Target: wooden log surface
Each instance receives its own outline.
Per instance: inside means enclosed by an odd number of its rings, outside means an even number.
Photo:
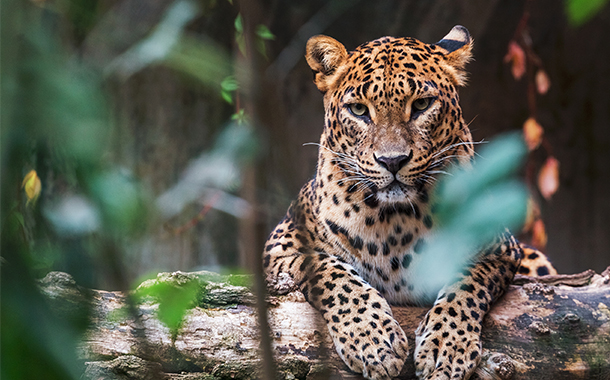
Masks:
[[[259,330],[251,292],[246,287],[232,284],[231,279],[206,272],[181,273],[162,273],[155,279],[142,283],[140,290],[162,282],[178,287],[194,279],[201,287],[199,306],[189,309],[177,334],[173,334],[157,317],[159,303],[154,299],[144,299],[128,308],[125,293],[81,289],[66,273],[52,272],[40,282],[41,289],[48,297],[54,310],[68,315],[89,299],[92,306],[92,324],[80,346],[80,356],[86,363],[85,379],[253,379],[259,377]],[[483,379],[610,379],[610,267],[600,275],[589,271],[576,275],[545,276],[537,279],[520,276],[485,318],[482,335],[484,355],[475,377]],[[322,318],[293,287],[289,279],[279,279],[271,290],[282,295],[270,296],[268,314],[279,379],[345,378],[360,377],[347,370],[332,347]],[[393,307],[393,313],[409,337],[410,351],[413,352],[414,332],[428,309],[417,307]],[[400,379],[415,379],[413,361],[410,356],[401,374]]]

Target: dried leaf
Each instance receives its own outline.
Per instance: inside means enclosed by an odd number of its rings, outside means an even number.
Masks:
[[[535,247],[541,250],[545,248],[548,240],[546,232],[544,223],[541,218],[534,222],[533,228],[531,244]]]
[[[534,150],[540,145],[544,131],[543,127],[538,123],[534,117],[530,117],[525,121],[523,125],[523,129],[524,139],[530,151]]]
[[[526,64],[525,53],[523,50],[515,41],[510,41],[508,48],[508,52],[504,58],[504,62],[511,63],[511,71],[514,78],[518,80],[525,74],[526,68]]]
[[[546,200],[550,200],[553,194],[558,190],[559,186],[559,161],[553,157],[549,157],[540,171],[538,177],[538,187],[542,195]]]
[[[22,186],[25,190],[26,196],[28,200],[27,200],[26,204],[35,203],[39,196],[41,191],[41,182],[35,170],[31,170],[23,179]]]
[[[549,89],[551,84],[550,79],[547,74],[544,70],[541,69],[537,71],[535,78],[537,92],[540,94],[545,94],[547,93]]]

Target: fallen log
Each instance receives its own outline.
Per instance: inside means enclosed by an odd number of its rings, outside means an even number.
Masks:
[[[52,308],[68,315],[89,300],[92,312],[92,323],[80,346],[80,356],[86,363],[85,379],[259,379],[259,333],[253,296],[247,287],[234,284],[245,280],[234,276],[224,277],[207,272],[181,273],[161,273],[156,279],[144,282],[135,293],[128,295],[118,292],[81,289],[66,273],[52,272],[40,282],[41,289],[52,302]],[[578,275],[563,275],[534,278],[520,276],[484,320],[483,339],[484,356],[475,376],[481,379],[599,379],[610,380],[610,267],[600,275],[588,271]],[[321,317],[294,288],[289,279],[281,279],[271,288],[276,294],[268,298],[268,312],[278,379],[311,379],[325,377],[360,378],[347,370],[333,349]],[[195,280],[200,288],[198,305],[188,310],[179,329],[173,331],[159,321],[159,300],[143,297],[131,302],[132,296],[160,283],[180,287]],[[409,337],[412,353],[415,330],[428,309],[418,307],[393,307],[393,313]],[[413,361],[410,357],[402,372],[400,379],[415,379]]]

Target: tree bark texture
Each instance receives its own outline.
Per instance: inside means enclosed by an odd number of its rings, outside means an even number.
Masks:
[[[159,274],[157,279],[144,282],[136,292],[162,282],[178,287],[191,280],[197,280],[201,289],[198,306],[188,310],[177,335],[172,333],[157,317],[160,303],[150,298],[128,307],[133,294],[81,289],[66,273],[52,272],[41,283],[41,289],[51,302],[54,311],[68,315],[89,299],[93,323],[81,343],[79,355],[86,362],[85,379],[251,379],[260,377],[259,334],[253,296],[247,287],[234,285],[230,278],[204,272]],[[590,270],[577,275],[546,276],[536,279],[520,276],[485,318],[482,337],[484,352],[483,359],[475,375],[482,379],[610,379],[610,267],[601,276]],[[348,371],[334,351],[322,319],[288,280],[275,283],[273,291],[280,294],[268,298],[269,323],[278,376],[282,379],[360,378]],[[414,331],[428,309],[419,307],[393,307],[393,313],[409,337],[412,352],[414,341]],[[413,361],[410,357],[401,374],[400,379],[415,379]]]

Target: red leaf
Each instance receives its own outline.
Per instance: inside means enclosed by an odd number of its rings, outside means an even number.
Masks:
[[[508,63],[509,61],[511,64],[511,71],[514,78],[518,80],[525,74],[526,68],[525,52],[523,50],[515,41],[510,41],[508,48],[508,52],[504,58],[504,62]]]
[[[546,94],[548,91],[551,85],[550,79],[544,70],[541,69],[537,71],[535,78],[537,92],[540,94]]]
[[[531,244],[535,247],[539,249],[545,249],[548,239],[545,228],[544,222],[540,218],[534,222],[533,227]]]
[[[553,194],[558,190],[559,186],[559,161],[553,157],[549,157],[541,169],[538,176],[538,187],[542,195],[546,200],[550,200]]]

